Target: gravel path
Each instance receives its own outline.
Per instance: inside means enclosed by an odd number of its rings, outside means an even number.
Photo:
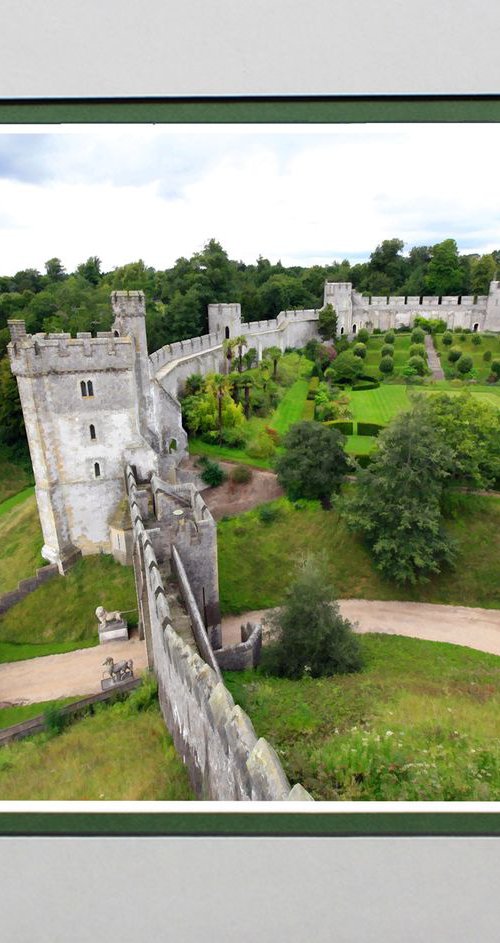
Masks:
[[[134,673],[137,677],[147,667],[146,642],[133,638],[128,641],[117,641],[71,652],[55,655],[37,657],[32,659],[10,663],[0,664],[0,705],[27,704],[75,696],[84,696],[101,692],[100,682],[105,670],[102,663],[110,654],[115,661],[132,658],[134,665]]]
[[[400,635],[467,646],[482,651],[500,655],[500,610],[491,610],[408,602],[353,600],[340,600],[341,610],[344,616],[359,624],[357,630],[362,633],[375,632]],[[63,654],[40,657],[28,660],[0,665],[0,705],[36,703],[59,698],[83,696],[99,692],[104,660],[109,654],[116,660],[132,658],[134,662],[134,672],[137,676],[147,667],[146,642],[133,638],[127,642],[116,642]],[[258,610],[235,616],[226,617],[223,621],[223,643],[230,644],[240,641],[240,625],[248,621],[260,621],[270,610]]]
[[[341,613],[350,620],[359,623],[357,630],[361,633],[373,632],[400,635],[467,646],[482,651],[500,655],[500,610],[393,601],[376,601],[349,599],[340,601]],[[270,610],[259,610],[223,619],[223,643],[228,644],[240,641],[240,625],[249,621],[260,621]]]

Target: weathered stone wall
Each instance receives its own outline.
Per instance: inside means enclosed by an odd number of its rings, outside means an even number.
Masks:
[[[445,320],[448,329],[461,328],[482,331],[500,331],[500,282],[491,282],[488,296],[378,296],[364,297],[353,289],[351,283],[325,282],[324,304],[331,304],[337,312],[339,333],[354,334],[362,328],[386,330],[404,326],[413,327],[416,317]]]
[[[148,646],[149,659],[158,680],[159,699],[163,715],[178,752],[186,764],[194,790],[200,799],[215,800],[253,800],[257,801],[311,799],[301,785],[291,789],[276,753],[264,738],[257,739],[251,720],[234,701],[217,672],[176,633],[163,584],[156,555],[143,520],[134,475],[129,466],[126,473],[134,538],[134,563],[141,620],[145,621],[144,632]]]

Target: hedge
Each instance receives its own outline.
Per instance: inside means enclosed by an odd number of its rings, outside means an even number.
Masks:
[[[319,385],[320,379],[318,376],[313,376],[309,383],[307,397],[308,400],[314,400]]]
[[[303,412],[302,419],[306,421],[310,420],[314,420],[315,410],[315,404],[313,400],[307,400],[304,406]]]
[[[361,436],[378,436],[379,434],[385,427],[384,425],[375,423],[361,422],[358,421],[357,428],[357,434]]]
[[[352,390],[355,391],[369,390],[378,388],[381,384],[376,380],[366,381],[358,382],[352,386]]]
[[[357,463],[361,468],[367,468],[371,464],[372,460],[372,456],[369,454],[352,454],[351,456]]]
[[[323,423],[323,425],[335,428],[345,435],[353,435],[353,422],[345,420],[330,420]]]

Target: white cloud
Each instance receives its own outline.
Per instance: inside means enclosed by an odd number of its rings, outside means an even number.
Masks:
[[[47,129],[43,129],[39,180],[33,179],[33,160],[30,165],[30,184],[14,178],[0,175],[0,274],[8,274],[32,265],[42,270],[45,259],[59,255],[69,271],[90,255],[99,255],[106,270],[140,257],[157,268],[169,267],[179,255],[189,255],[214,235],[232,256],[251,263],[259,254],[291,264],[310,264],[336,258],[366,256],[383,238],[401,237],[409,247],[455,236],[462,251],[487,251],[500,246],[500,194],[495,185],[500,125],[372,125],[368,126],[274,127],[156,127],[64,129],[47,142]],[[9,137],[1,135],[2,155],[9,157]],[[23,152],[17,128],[15,155]],[[37,138],[29,138],[29,146],[36,149]]]

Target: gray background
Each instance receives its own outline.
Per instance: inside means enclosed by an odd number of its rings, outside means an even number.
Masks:
[[[348,0],[182,0],[51,0],[2,0],[0,42],[0,97],[111,96],[316,94],[481,93],[500,92],[500,58],[498,51],[500,4],[492,0]]]
[[[140,943],[151,940],[197,943],[213,939],[221,943],[363,943],[497,943],[499,937],[498,876],[500,841],[493,839],[175,839],[0,839],[0,871],[2,940],[6,943]]]

